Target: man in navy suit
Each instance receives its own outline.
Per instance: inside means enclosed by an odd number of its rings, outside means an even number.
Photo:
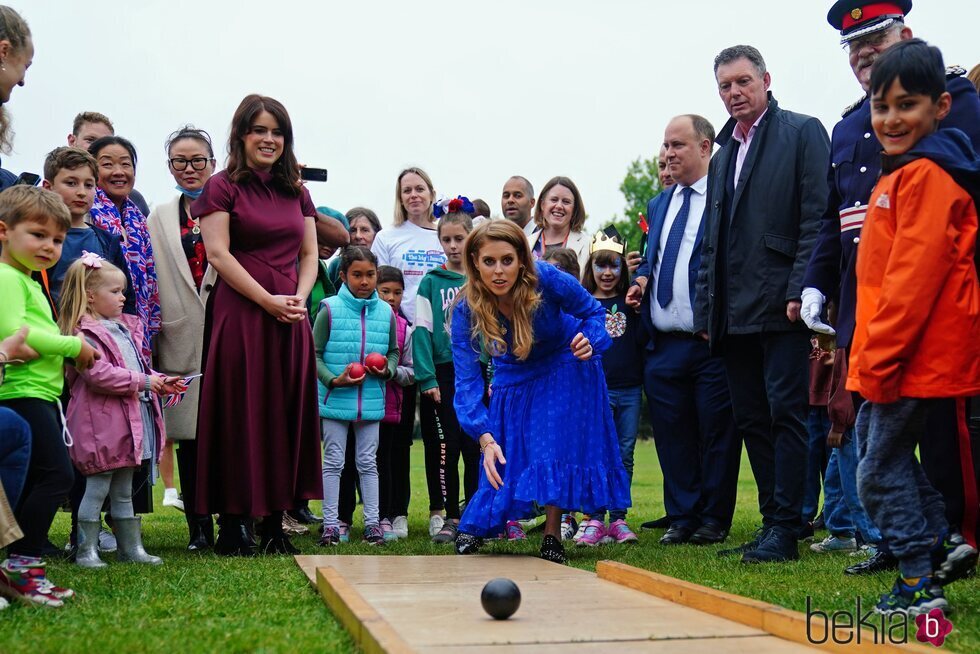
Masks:
[[[640,311],[642,324],[651,336],[645,371],[645,385],[656,446],[664,477],[664,501],[671,526],[659,541],[665,545],[685,543],[705,544],[722,542],[727,536],[734,511],[741,444],[736,438],[725,369],[721,359],[710,355],[708,344],[694,333],[695,283],[700,264],[708,170],[715,134],[712,125],[700,115],[684,115],[674,118],[666,128],[663,151],[674,185],[649,202],[648,211],[650,226],[647,250],[626,302]]]

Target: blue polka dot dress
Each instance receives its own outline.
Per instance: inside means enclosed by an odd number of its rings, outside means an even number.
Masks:
[[[629,477],[622,463],[615,426],[609,405],[600,355],[612,343],[605,329],[605,309],[571,276],[544,262],[535,262],[542,300],[533,318],[534,342],[529,357],[522,362],[509,352],[494,357],[494,377],[489,407],[482,403],[484,389],[480,366],[480,344],[471,334],[471,312],[465,300],[461,300],[452,314],[452,338],[456,380],[455,408],[463,430],[476,440],[484,433],[492,434],[503,450],[507,465],[498,466],[504,485],[495,491],[482,471],[478,489],[465,508],[459,527],[461,532],[477,536],[496,536],[507,521],[527,517],[534,513],[534,504],[558,506],[565,510],[591,512],[631,506]],[[571,355],[570,342],[581,331],[593,345],[595,356],[584,362]],[[506,343],[511,346],[508,320],[501,316]]]

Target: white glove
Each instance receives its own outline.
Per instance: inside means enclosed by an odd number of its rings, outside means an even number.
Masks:
[[[808,328],[815,332],[829,335],[833,335],[836,333],[833,328],[821,320],[821,316],[825,299],[823,295],[817,288],[807,287],[803,289],[801,296],[801,316]]]

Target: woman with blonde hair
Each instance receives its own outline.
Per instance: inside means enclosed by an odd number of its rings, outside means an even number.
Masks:
[[[459,525],[456,549],[461,554],[476,552],[484,537],[498,534],[508,520],[530,516],[536,503],[547,507],[541,557],[563,564],[566,560],[559,533],[562,510],[591,513],[630,504],[629,479],[621,460],[615,426],[610,410],[601,361],[592,355],[606,350],[611,342],[605,328],[605,310],[576,280],[544,262],[534,262],[524,231],[511,221],[491,221],[478,226],[465,241],[464,264],[468,281],[458,295],[451,319],[456,388],[455,407],[463,431],[478,439],[483,457],[483,472],[477,492],[468,503]],[[480,365],[481,350],[494,359],[494,379],[488,408],[482,402],[484,388]]]
[[[431,178],[421,168],[411,167],[400,172],[396,183],[393,228],[377,232],[370,249],[378,259],[378,266],[389,265],[402,271],[405,283],[402,308],[404,314],[411,323],[415,323],[415,299],[418,286],[422,278],[428,271],[445,263],[445,257],[436,232],[436,220],[432,210],[435,193]]]

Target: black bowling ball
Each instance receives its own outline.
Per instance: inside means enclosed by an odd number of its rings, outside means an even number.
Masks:
[[[512,580],[504,578],[495,578],[486,583],[481,593],[481,603],[485,611],[493,618],[499,620],[505,620],[514,614],[519,608],[521,601],[521,594],[519,588]]]

